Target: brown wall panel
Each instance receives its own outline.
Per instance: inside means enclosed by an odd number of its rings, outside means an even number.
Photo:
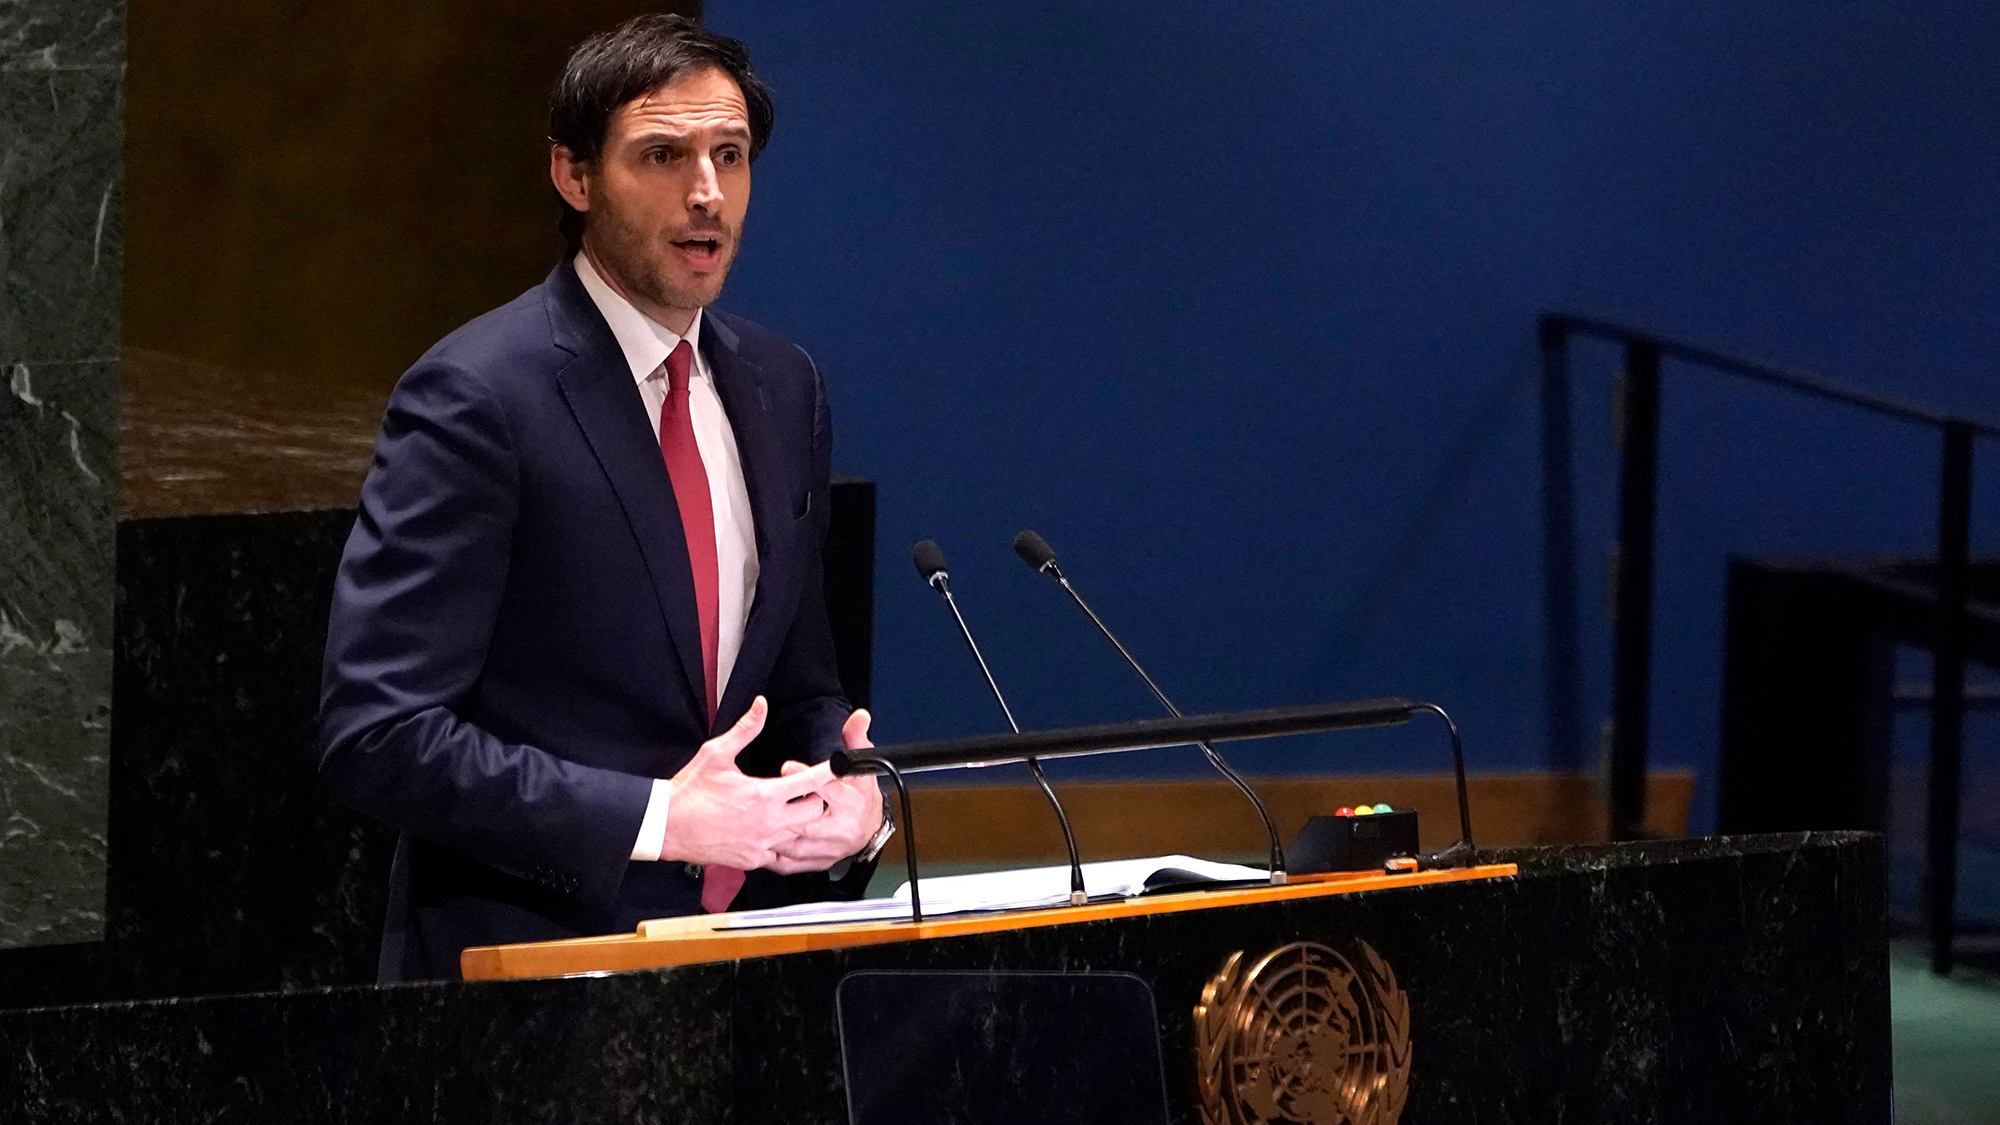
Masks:
[[[1082,858],[1089,860],[1181,853],[1211,858],[1260,859],[1265,848],[1261,827],[1248,803],[1223,780],[1059,783],[1056,790],[1069,814]],[[912,789],[920,861],[957,864],[1061,862],[1063,854],[1060,830],[1039,789],[1024,785],[925,786]],[[1526,772],[1515,774],[1476,774],[1467,778],[1475,841],[1484,847],[1605,840],[1608,819],[1597,776],[1576,773]],[[1310,816],[1329,814],[1342,805],[1368,801],[1419,810],[1422,845],[1439,849],[1457,838],[1455,788],[1449,774],[1262,778],[1252,782],[1288,844]],[[1648,827],[1664,837],[1686,834],[1694,785],[1690,771],[1655,771],[1648,778]],[[900,878],[900,854],[892,852],[884,864]]]
[[[546,92],[567,52],[581,37],[646,9],[699,12],[699,3],[640,4],[625,0],[455,0],[418,4],[371,0],[137,0],[130,6],[125,340],[134,347],[297,382],[384,389],[444,332],[537,282],[557,256],[554,195],[546,179]]]

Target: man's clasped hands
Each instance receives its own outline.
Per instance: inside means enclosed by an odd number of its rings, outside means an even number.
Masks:
[[[783,874],[819,871],[861,851],[879,830],[884,810],[878,781],[870,776],[835,777],[826,763],[810,766],[798,761],[785,761],[777,778],[758,778],[741,772],[736,756],[763,731],[769,703],[761,694],[732,728],[702,744],[690,762],[673,778],[661,858],[691,863],[717,864],[746,870],[764,868]],[[842,728],[843,743],[849,750],[868,748],[869,712],[857,709]]]

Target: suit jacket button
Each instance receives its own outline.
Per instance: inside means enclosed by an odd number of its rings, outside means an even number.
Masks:
[[[683,864],[683,872],[688,878],[698,880],[703,877],[704,870],[702,865],[694,863],[687,863]]]

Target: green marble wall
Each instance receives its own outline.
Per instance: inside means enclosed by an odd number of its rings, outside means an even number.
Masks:
[[[100,938],[104,922],[114,529],[122,271],[123,5],[119,0],[29,0],[0,7],[0,367],[7,385],[0,395],[0,946],[81,942]]]

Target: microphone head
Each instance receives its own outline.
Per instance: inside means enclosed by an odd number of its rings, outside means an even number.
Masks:
[[[1032,530],[1023,530],[1015,538],[1013,546],[1017,555],[1032,568],[1041,573],[1058,576],[1055,553],[1052,548],[1039,534]]]
[[[936,586],[941,579],[947,576],[945,556],[938,544],[929,539],[917,542],[912,549],[912,560],[919,575],[929,584]]]

